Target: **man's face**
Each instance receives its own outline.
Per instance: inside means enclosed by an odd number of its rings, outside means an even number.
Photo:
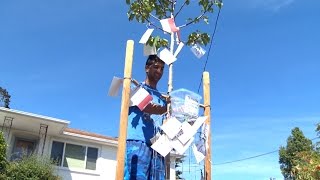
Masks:
[[[156,62],[148,66],[145,67],[148,79],[153,81],[158,82],[161,78],[163,74],[164,67],[164,63],[158,62]]]

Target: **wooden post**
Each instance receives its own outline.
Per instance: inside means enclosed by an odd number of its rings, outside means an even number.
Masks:
[[[208,146],[207,150],[206,148],[205,165],[205,180],[211,180],[211,147],[210,149],[211,143],[211,131],[210,127],[211,121],[210,113],[211,115],[210,97],[210,83],[209,72],[203,72],[203,89],[204,97],[204,115],[208,117],[205,123],[208,125],[209,129],[208,133],[208,137],[206,141],[206,143]]]
[[[127,42],[126,51],[125,64],[124,73],[123,88],[122,92],[121,111],[120,116],[119,133],[118,140],[117,159],[116,176],[116,180],[123,180],[124,176],[124,165],[125,161],[126,143],[128,116],[129,109],[130,87],[131,83],[132,67],[133,56],[134,42],[133,40],[128,40]]]

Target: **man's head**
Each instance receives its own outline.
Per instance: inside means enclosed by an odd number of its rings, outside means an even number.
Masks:
[[[149,55],[149,56],[146,62],[145,68],[147,79],[150,82],[155,83],[155,86],[161,78],[163,74],[164,65],[165,63],[156,55]]]

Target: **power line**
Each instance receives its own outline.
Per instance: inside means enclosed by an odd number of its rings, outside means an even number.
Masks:
[[[253,156],[251,156],[249,157],[236,160],[229,161],[215,164],[213,162],[212,165],[214,166],[228,164],[232,163],[237,162],[243,161],[256,158],[270,154],[272,154],[277,152],[280,150],[275,150],[273,151],[264,153]],[[312,141],[319,138],[320,137],[316,137],[312,139],[310,140]]]
[[[206,68],[209,57],[212,45],[213,40],[216,33],[217,26],[220,15],[221,8],[219,8],[218,14],[216,20],[214,30],[212,34],[210,44],[207,55],[205,63],[203,70],[203,73],[206,69]],[[199,93],[203,78],[202,74],[201,77],[198,89],[198,93]]]
[[[261,154],[254,156],[249,157],[241,159],[235,160],[230,161],[221,163],[213,164],[211,164],[215,166],[220,165],[228,164],[232,163],[246,160],[256,158],[262,156],[263,156],[277,152],[278,152],[278,150],[274,150],[276,151],[273,151]]]

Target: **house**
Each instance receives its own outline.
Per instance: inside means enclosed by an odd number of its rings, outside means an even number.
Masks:
[[[117,147],[118,143],[116,138],[106,136],[71,128],[68,127],[70,123],[69,121],[21,111],[0,107],[0,129],[3,133],[8,145],[8,159],[13,160],[21,157],[24,152],[28,154],[35,153],[40,155],[49,157],[54,160],[57,174],[65,180],[98,180],[115,179],[116,169],[116,165]],[[174,160],[172,159],[170,166],[170,179],[175,179],[175,171]]]

